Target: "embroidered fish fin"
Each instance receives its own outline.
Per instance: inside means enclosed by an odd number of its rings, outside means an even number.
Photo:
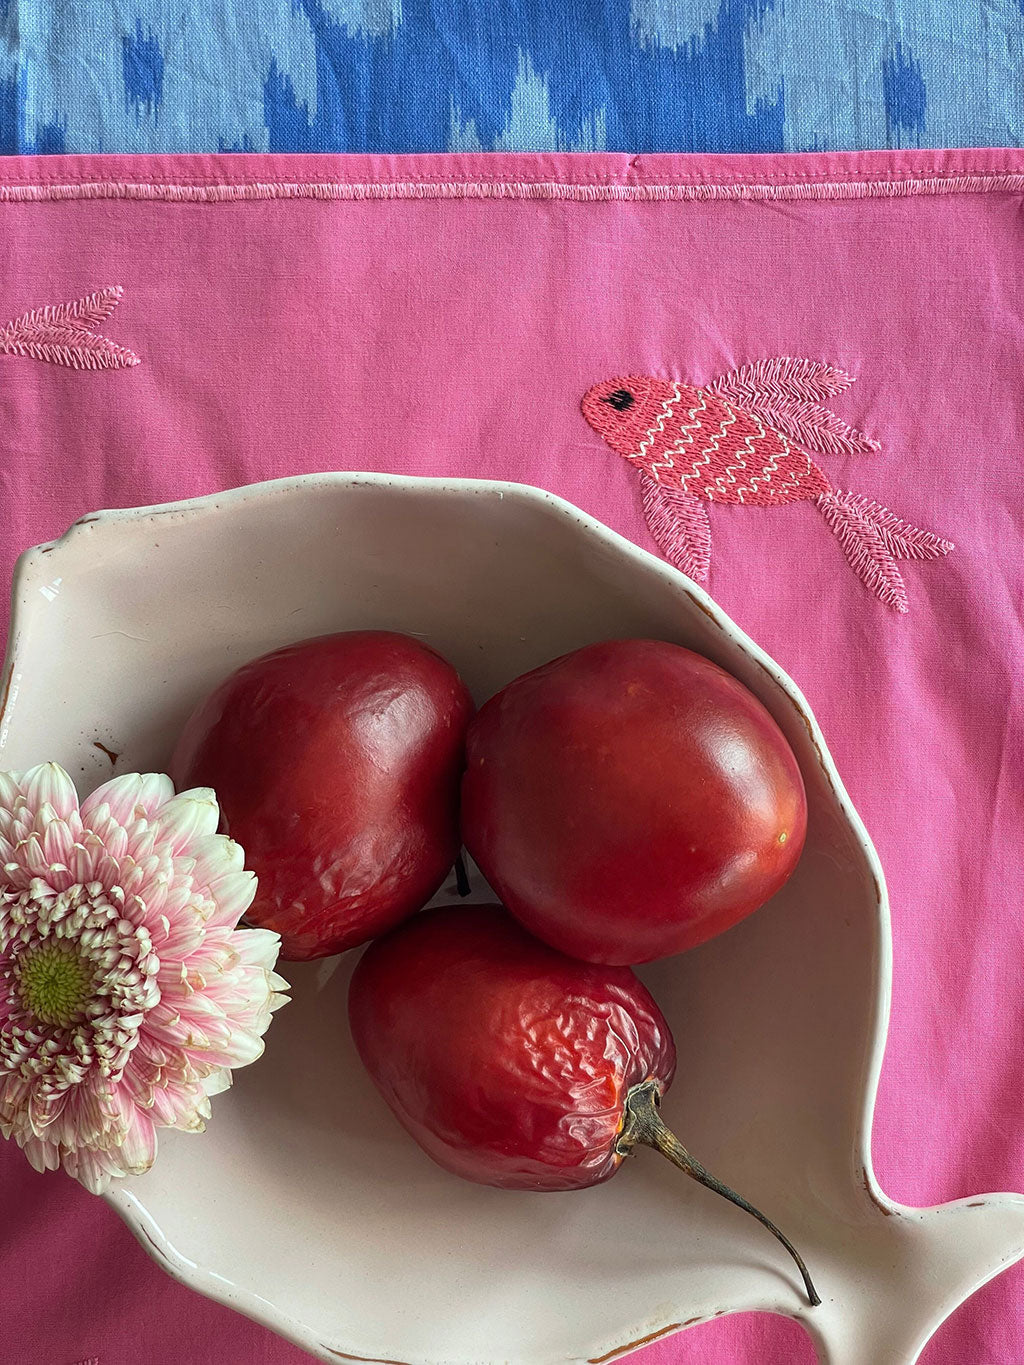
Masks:
[[[705,506],[698,498],[679,489],[669,488],[645,473],[640,473],[644,512],[651,535],[669,562],[689,577],[700,583],[707,581],[711,557],[711,541],[710,524]]]
[[[755,392],[767,400],[786,398],[817,402],[841,393],[855,382],[854,377],[840,369],[823,362],[784,356],[759,360],[727,372],[707,386],[726,397],[736,393],[738,403],[741,395],[747,396]]]
[[[848,424],[815,399],[842,391],[854,380],[841,371],[817,362],[776,359],[746,366],[722,376],[709,386],[713,391],[764,422],[806,449],[828,455],[853,455],[874,452],[880,449],[879,443]]]
[[[905,584],[881,529],[870,513],[860,506],[857,498],[831,489],[816,500],[826,522],[835,535],[851,567],[864,584],[881,600],[896,611],[906,612],[909,606]]]
[[[880,443],[848,424],[828,409],[816,403],[801,400],[784,398],[768,403],[751,400],[745,405],[748,411],[807,450],[826,455],[853,455],[875,453],[880,449]]]
[[[916,527],[904,521],[882,505],[859,495],[842,494],[848,505],[856,507],[876,525],[883,540],[894,558],[905,560],[927,560],[944,556],[955,548],[953,543],[935,534]]]
[[[117,305],[122,295],[121,286],[113,286],[70,302],[29,311],[8,323],[0,332],[0,354],[18,355],[78,369],[100,369],[129,367],[140,363],[139,356],[92,330],[106,319]]]

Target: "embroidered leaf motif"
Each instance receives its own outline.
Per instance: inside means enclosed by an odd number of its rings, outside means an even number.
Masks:
[[[123,289],[117,285],[91,293],[73,302],[49,306],[26,313],[12,325],[27,324],[58,324],[63,323],[89,329],[94,328],[109,317],[122,297]]]
[[[131,367],[140,363],[139,356],[92,330],[110,316],[122,296],[121,286],[112,286],[74,301],[27,312],[10,322],[0,333],[0,354],[24,356],[77,369],[101,369]]]
[[[672,490],[647,475],[641,474],[642,497],[645,517],[653,538],[670,563],[697,582],[704,583],[709,574],[711,554],[710,524],[706,510],[698,498],[679,490]]]

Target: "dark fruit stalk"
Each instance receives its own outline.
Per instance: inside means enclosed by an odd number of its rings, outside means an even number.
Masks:
[[[694,1158],[662,1120],[659,1111],[662,1095],[653,1080],[632,1088],[626,1097],[624,1126],[615,1150],[621,1156],[629,1155],[638,1143],[654,1149],[702,1185],[727,1199],[757,1219],[781,1242],[799,1268],[810,1304],[815,1307],[821,1303],[803,1259],[789,1240],[770,1219],[741,1196],[711,1174]]]
[[[454,867],[455,871],[457,894],[464,899],[471,894],[471,886],[465,862],[464,855],[460,852],[455,861]]]

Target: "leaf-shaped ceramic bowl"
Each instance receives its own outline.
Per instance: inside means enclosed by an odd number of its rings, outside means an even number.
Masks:
[[[174,737],[197,697],[244,660],[287,641],[341,628],[382,627],[418,634],[451,658],[481,701],[513,676],[567,650],[601,638],[629,635],[674,639],[720,662],[760,696],[781,724],[800,759],[810,798],[810,834],[797,874],[771,904],[715,942],[643,971],[679,1040],[681,1071],[665,1105],[668,1120],[705,1164],[775,1218],[804,1253],[825,1302],[809,1311],[787,1254],[750,1218],[643,1151],[604,1187],[566,1194],[509,1193],[466,1184],[436,1168],[396,1124],[359,1066],[345,1022],[349,958],[287,967],[295,998],[271,1026],[266,1055],[217,1100],[206,1135],[163,1134],[154,1170],[115,1189],[108,1198],[155,1257],[183,1282],[262,1321],[325,1360],[387,1360],[429,1365],[551,1365],[605,1359],[724,1312],[761,1309],[801,1318],[829,1365],[909,1365],[939,1322],[973,1289],[1024,1253],[1024,1197],[994,1194],[923,1212],[892,1205],[874,1182],[869,1143],[872,1106],[884,1042],[890,978],[889,924],[882,871],[804,700],[783,673],[686,578],[553,496],[516,485],[336,475],[287,480],[171,506],[83,517],[62,540],[27,552],[18,568],[0,737],[0,766],[15,769],[56,758],[88,786],[117,771],[165,768]]]

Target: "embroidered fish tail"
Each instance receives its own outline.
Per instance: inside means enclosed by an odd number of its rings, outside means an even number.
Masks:
[[[906,589],[896,561],[913,559],[924,560],[946,555],[954,548],[952,542],[907,523],[883,506],[865,497],[830,489],[819,496],[816,503],[840,544],[850,565],[869,589],[884,602],[898,611],[905,612],[908,608]]]
[[[858,505],[857,499],[836,490],[828,490],[818,497],[817,504],[826,522],[836,537],[850,566],[865,585],[882,601],[897,611],[906,613],[909,605],[905,585],[892,552],[885,540],[877,522],[870,513]]]

